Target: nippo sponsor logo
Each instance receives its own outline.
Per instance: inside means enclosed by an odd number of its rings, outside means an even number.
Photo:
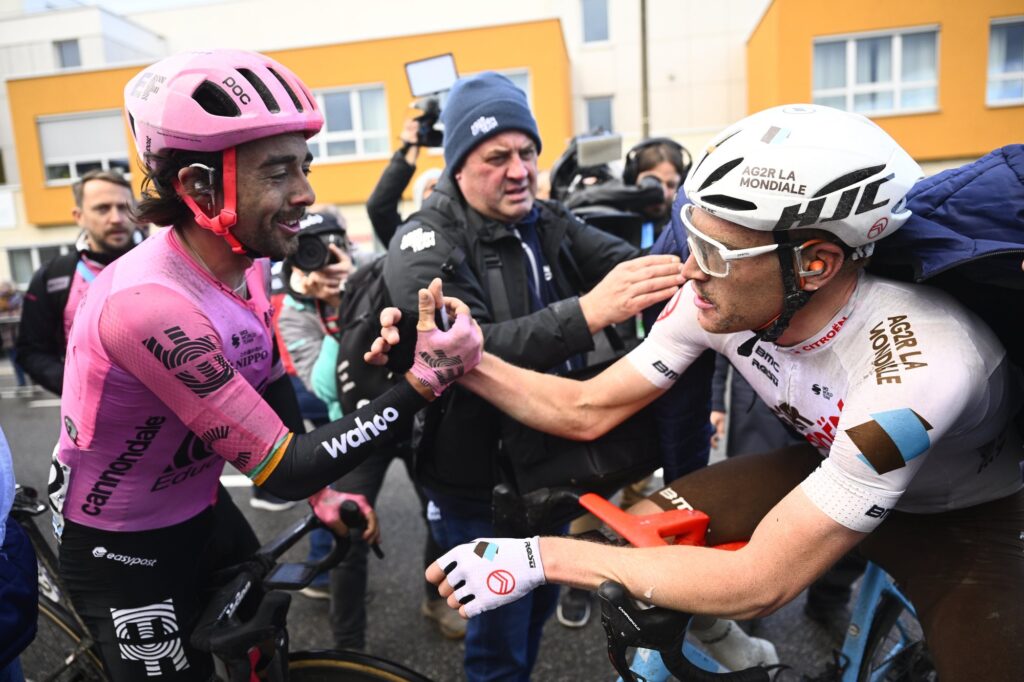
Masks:
[[[155,566],[157,560],[131,556],[109,552],[105,547],[101,546],[93,547],[92,554],[96,559],[105,559],[118,562],[128,566],[136,566],[151,567]]]
[[[335,437],[329,441],[322,441],[321,445],[333,459],[345,454],[349,448],[355,448],[377,437],[388,428],[388,425],[398,419],[399,415],[398,410],[392,407],[387,407],[379,414],[375,415],[364,423],[358,416],[354,427],[339,437]]]
[[[491,572],[487,579],[487,585],[491,592],[497,595],[502,596],[510,594],[515,588],[516,582],[514,577],[509,571],[502,569]]]

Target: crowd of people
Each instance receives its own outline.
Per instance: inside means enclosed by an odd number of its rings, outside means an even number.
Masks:
[[[343,563],[303,590],[309,598],[330,599],[329,624],[336,648],[366,648],[368,551],[380,536],[375,504],[391,461],[401,459],[419,497],[425,529],[423,613],[444,637],[465,640],[463,670],[470,681],[529,679],[550,616],[573,628],[588,622],[591,590],[612,577],[643,601],[703,615],[695,631],[720,660],[736,667],[777,662],[772,645],[730,624],[768,614],[810,587],[817,619],[838,618],[864,556],[888,570],[914,602],[941,679],[1009,679],[1024,663],[1024,521],[1019,377],[1004,335],[942,291],[884,277],[871,268],[873,260],[920,274],[940,227],[972,239],[983,220],[946,219],[937,188],[1024,170],[1021,148],[1000,150],[997,162],[931,181],[898,142],[863,116],[814,105],[778,106],[736,122],[693,159],[675,140],[657,136],[629,149],[621,174],[578,169],[591,180],[575,198],[538,199],[538,158],[544,144],[526,95],[504,76],[490,71],[456,81],[442,109],[444,169],[417,170],[422,141],[411,119],[365,207],[383,255],[357,250],[336,207],[315,204],[307,142],[324,124],[314,96],[286,66],[257,53],[218,50],[175,55],[143,69],[125,88],[125,108],[145,177],[141,199],[116,171],[92,171],[75,182],[73,216],[83,233],[74,250],[39,268],[22,298],[10,285],[0,285],[0,311],[21,324],[2,338],[14,367],[63,399],[48,493],[59,543],[61,576],[113,679],[207,680],[214,665],[189,639],[220,569],[245,561],[259,545],[253,530],[219,482],[225,461],[253,481],[252,507],[274,512],[304,499],[334,532],[344,531],[336,506],[352,499],[369,524]],[[696,507],[711,514],[710,543],[750,541],[736,553],[689,547],[629,549],[574,539],[590,526],[559,519],[517,538],[493,514],[496,487],[530,493],[524,471],[560,454],[560,439],[594,441],[645,409],[656,413],[666,478],[622,481],[631,513]],[[995,221],[980,252],[985,278],[964,269],[964,284],[1020,288],[1020,256],[992,244],[1020,245],[1019,226]],[[359,269],[376,267],[390,306],[373,312],[373,346],[351,349],[344,310]],[[345,409],[352,355],[390,372],[383,388]],[[120,625],[141,616],[159,619],[167,641],[146,658]],[[17,679],[16,651],[0,649],[0,680]],[[595,202],[636,229],[602,229]],[[730,458],[706,467],[712,441],[726,438]],[[311,537],[310,560],[328,553],[329,532]],[[256,91],[243,99],[223,84],[230,78]],[[95,546],[139,561],[103,561]],[[494,588],[496,569],[512,577],[509,589]],[[411,182],[414,212],[400,212]],[[6,543],[18,542],[18,528],[7,523]],[[682,423],[697,437],[677,438]]]

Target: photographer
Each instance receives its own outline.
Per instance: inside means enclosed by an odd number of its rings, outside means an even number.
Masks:
[[[687,174],[692,163],[689,153],[683,146],[668,138],[658,137],[645,140],[636,145],[627,153],[622,178],[625,186],[660,186],[663,193],[661,201],[645,205],[641,210],[646,219],[643,226],[641,244],[643,248],[651,246],[671,217],[671,208],[677,192]]]
[[[406,120],[399,138],[404,143],[394,154],[366,203],[367,211],[375,234],[385,248],[403,219],[398,211],[398,204],[403,193],[414,175],[421,146],[440,146],[440,133],[433,128],[439,113],[435,99],[428,99],[423,106],[424,112],[421,116]],[[417,180],[417,194],[414,198],[418,208],[436,183],[436,174],[432,185],[427,179],[421,188]],[[427,173],[440,173],[432,168],[420,176],[425,177]]]

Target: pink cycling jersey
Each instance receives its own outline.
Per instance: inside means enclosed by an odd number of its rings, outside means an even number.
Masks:
[[[155,235],[108,267],[91,284],[75,320],[67,350],[62,409],[62,429],[50,482],[51,499],[56,512],[81,525],[112,531],[138,531],[171,526],[194,516],[212,504],[225,459],[245,474],[255,478],[287,440],[288,430],[260,394],[284,372],[280,362],[274,362],[270,304],[267,289],[269,262],[258,259],[246,274],[248,298],[239,297],[189,257],[173,229]],[[62,529],[61,516],[55,513],[55,528]]]

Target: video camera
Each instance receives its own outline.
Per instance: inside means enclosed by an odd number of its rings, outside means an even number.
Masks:
[[[300,222],[297,251],[288,259],[291,265],[307,273],[315,271],[338,262],[338,259],[328,247],[332,243],[342,250],[347,252],[349,248],[346,229],[329,213],[309,213]]]
[[[438,126],[441,109],[439,94],[450,89],[458,77],[453,55],[449,53],[411,62],[405,64],[407,78],[412,95],[418,99],[410,106],[421,111],[421,115],[415,118],[419,125],[416,145],[426,147],[440,147],[443,143],[443,131]]]

